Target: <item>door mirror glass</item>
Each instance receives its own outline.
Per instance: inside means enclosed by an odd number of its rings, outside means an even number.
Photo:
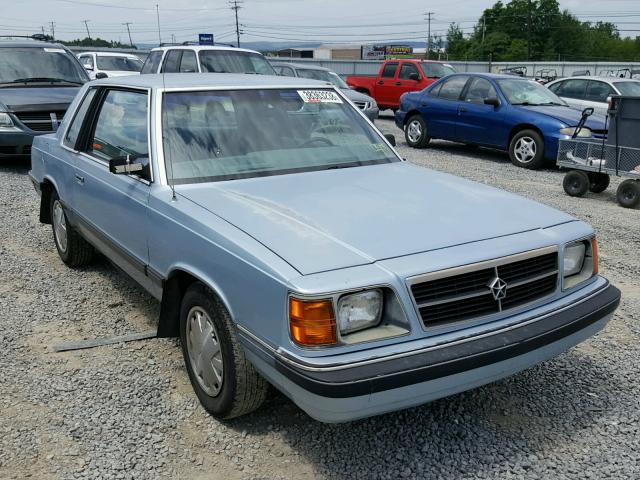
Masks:
[[[498,98],[494,97],[492,97],[484,99],[484,104],[486,105],[490,105],[496,107],[500,106],[500,101]]]
[[[410,73],[409,78],[411,80],[415,81],[419,81],[420,79],[420,77],[418,73]]]

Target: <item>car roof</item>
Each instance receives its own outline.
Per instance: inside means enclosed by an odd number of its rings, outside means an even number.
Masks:
[[[136,76],[114,77],[92,81],[91,85],[107,85],[144,88],[162,88],[175,89],[179,88],[190,89],[203,89],[210,88],[215,89],[226,88],[230,89],[247,88],[277,87],[288,88],[327,87],[328,83],[320,81],[304,79],[293,77],[224,73],[169,73],[165,74],[148,74]]]
[[[173,45],[169,46],[154,47],[151,51],[164,51],[178,49],[188,49],[198,51],[206,50],[219,51],[237,51],[242,52],[255,53],[260,54],[260,52],[253,50],[240,48],[229,46],[186,45]]]
[[[67,49],[64,45],[58,43],[50,42],[46,42],[37,40],[23,39],[0,39],[0,48],[27,48],[31,47],[36,48],[50,48]]]
[[[106,56],[121,57],[134,58],[138,58],[136,55],[128,53],[107,52],[101,51],[88,51],[86,52],[79,52],[77,53],[78,57],[80,55],[95,54],[99,56]]]
[[[511,79],[527,81],[533,81],[533,79],[528,77],[522,77],[517,75],[503,74],[497,73],[475,72],[457,72],[446,77],[457,75],[455,76],[468,76],[479,77],[497,80],[502,79]]]
[[[327,68],[315,65],[309,64],[303,64],[287,62],[271,62],[272,66],[288,66],[297,69],[302,69],[315,70],[331,72],[331,70]]]
[[[553,81],[548,84],[557,83],[561,81],[570,80],[593,80],[602,81],[610,83],[617,82],[640,82],[640,79],[636,78],[626,78],[610,76],[594,76],[583,75],[579,76],[564,77]]]

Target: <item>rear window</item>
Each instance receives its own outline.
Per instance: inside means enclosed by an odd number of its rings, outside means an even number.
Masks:
[[[127,57],[105,56],[97,55],[97,65],[99,70],[114,71],[126,71],[139,72],[144,64],[139,59]]]
[[[277,75],[270,63],[261,55],[257,53],[229,50],[200,50],[199,55],[200,61],[203,72],[216,73],[241,73],[250,74]]]
[[[615,87],[620,91],[621,95],[628,96],[640,96],[640,81],[636,82],[628,81],[630,82],[614,82]]]

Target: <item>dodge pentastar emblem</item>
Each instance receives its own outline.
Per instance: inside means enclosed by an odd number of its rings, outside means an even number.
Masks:
[[[489,283],[489,287],[493,296],[495,300],[502,300],[506,297],[507,291],[507,283],[498,277],[496,277]]]

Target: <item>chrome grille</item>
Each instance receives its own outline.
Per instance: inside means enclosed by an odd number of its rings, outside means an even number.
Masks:
[[[26,112],[14,112],[14,113],[22,123],[32,130],[42,132],[50,132],[54,131],[51,113],[55,114],[58,124],[62,121],[65,111],[48,111]]]
[[[495,314],[534,302],[555,292],[558,282],[558,254],[556,248],[549,248],[463,267],[433,273],[409,279],[409,283],[415,304],[425,326],[428,327]],[[496,278],[506,283],[506,293],[503,297]]]

